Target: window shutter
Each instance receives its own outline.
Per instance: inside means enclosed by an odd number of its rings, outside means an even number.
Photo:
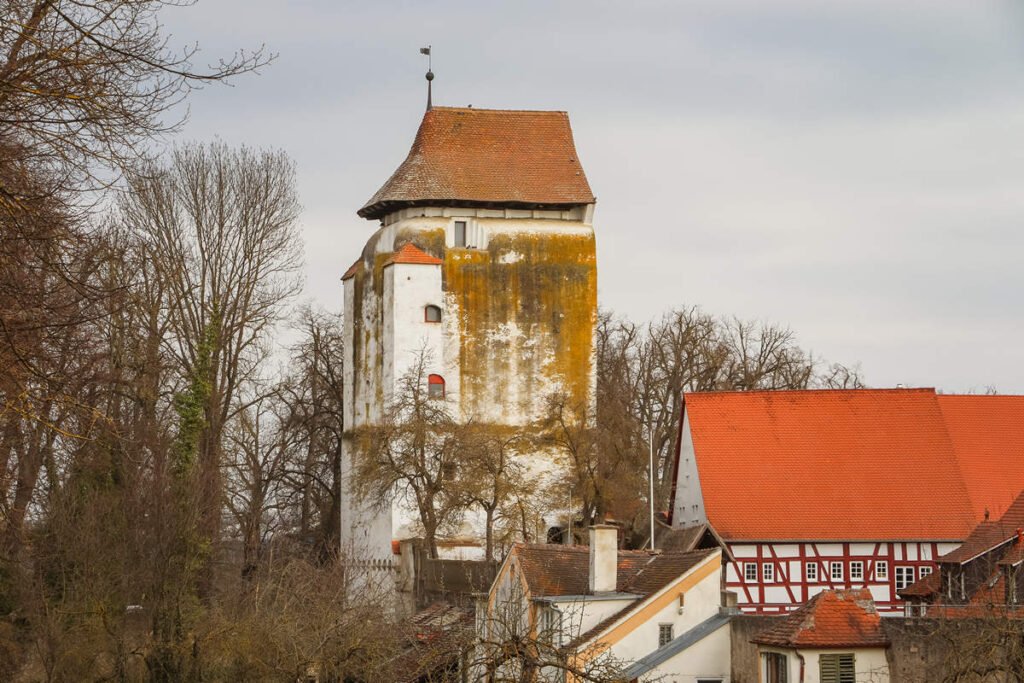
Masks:
[[[839,675],[838,658],[834,655],[819,655],[819,661],[820,679],[821,683],[839,683]]]
[[[833,655],[819,655],[819,667],[821,683],[855,683],[855,660],[853,654],[837,654]]]
[[[853,654],[844,654],[838,656],[839,664],[839,683],[855,683],[855,663]]]

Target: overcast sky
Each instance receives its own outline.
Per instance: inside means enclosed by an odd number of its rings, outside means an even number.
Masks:
[[[995,387],[1002,393],[1024,393],[1024,3],[1019,0],[849,0],[722,0],[647,2],[450,2],[202,0],[195,7],[167,10],[163,18],[177,45],[198,41],[209,62],[239,47],[265,46],[280,57],[260,74],[194,93],[183,138],[280,147],[297,160],[307,255],[306,294],[330,308],[341,309],[340,277],[376,226],[354,214],[405,158],[425,106],[425,61],[417,48],[432,43],[435,105],[568,110],[579,155],[595,194],[600,303],[640,321],[682,304],[791,326],[803,346],[830,360],[861,364],[870,386],[934,386],[951,393]]]

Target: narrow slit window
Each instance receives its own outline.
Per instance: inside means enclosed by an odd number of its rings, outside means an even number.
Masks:
[[[443,399],[445,396],[445,381],[440,375],[430,374],[428,378],[428,397],[432,399]]]
[[[425,322],[432,323],[441,323],[442,315],[440,307],[433,305],[427,305],[425,308]]]
[[[467,244],[467,225],[466,221],[454,221],[454,246],[459,247],[465,247]]]

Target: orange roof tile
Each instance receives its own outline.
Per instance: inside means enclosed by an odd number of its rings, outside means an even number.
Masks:
[[[989,510],[991,518],[999,518],[1024,488],[1024,396],[938,395],[937,400],[945,421],[973,506],[975,519],[984,519],[985,509]]]
[[[411,243],[406,243],[388,259],[384,262],[383,266],[394,264],[410,264],[439,265],[443,263],[441,259],[432,256],[426,253]]]
[[[753,639],[755,643],[788,648],[888,647],[888,642],[883,633],[879,616],[868,589],[863,588],[858,590],[840,591],[824,591]]]
[[[593,203],[594,197],[577,156],[567,113],[558,111],[521,111],[436,107],[426,111],[408,156],[395,172],[357,214],[368,219],[378,218],[402,206],[447,205],[568,206]]]
[[[908,390],[845,390],[722,392],[686,394],[685,401],[706,513],[712,526],[725,540],[865,540],[898,539],[958,540],[966,537],[974,524],[970,503],[933,389]]]

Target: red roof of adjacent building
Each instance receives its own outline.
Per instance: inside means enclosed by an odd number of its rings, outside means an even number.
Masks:
[[[451,205],[571,206],[594,202],[594,197],[577,156],[567,113],[559,111],[520,111],[435,107],[426,111],[408,156],[395,172],[357,214],[368,219],[378,218],[402,206]]]
[[[441,259],[432,256],[426,253],[411,243],[407,243],[383,263],[384,266],[395,264],[410,264],[439,265],[443,263]]]
[[[711,526],[726,540],[915,540],[958,540],[966,537],[976,522],[964,480],[935,395],[932,389],[904,390],[830,390],[687,393],[685,401],[706,513]]]
[[[1024,487],[1024,396],[938,395],[937,399],[972,503],[975,519],[983,519],[987,508],[992,519],[1001,517]]]
[[[888,642],[883,633],[879,616],[868,589],[864,588],[858,590],[840,591],[825,591],[815,596],[805,604],[753,639],[755,643],[786,648],[845,648],[888,647]]]
[[[588,546],[568,546],[553,544],[533,544],[517,543],[512,551],[518,559],[532,597],[550,597],[587,594],[589,590],[589,569],[590,550]],[[648,595],[656,592],[713,553],[717,549],[704,549],[688,552],[657,552],[629,550],[617,550],[617,592],[640,595]]]

